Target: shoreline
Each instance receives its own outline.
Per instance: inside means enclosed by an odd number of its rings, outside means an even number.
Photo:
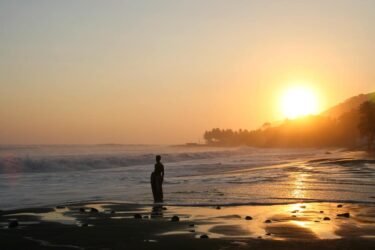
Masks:
[[[108,201],[68,204],[51,207],[27,208],[0,212],[0,241],[4,249],[135,249],[215,249],[223,248],[228,249],[248,248],[255,249],[300,249],[302,241],[306,249],[338,249],[350,247],[357,249],[370,249],[375,243],[375,204],[364,204],[321,202],[295,203],[279,205],[199,206],[151,206]],[[8,228],[12,221],[17,221],[18,225]]]

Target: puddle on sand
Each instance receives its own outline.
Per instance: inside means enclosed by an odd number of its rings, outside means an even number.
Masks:
[[[41,220],[42,221],[53,222],[57,222],[63,224],[69,225],[73,225],[77,223],[77,220],[73,217],[66,214],[69,210],[68,208],[63,208],[65,209],[55,209],[54,211],[43,213],[19,213],[4,215],[4,218],[8,217],[17,218],[17,216],[32,216]],[[36,222],[41,223],[37,221],[26,221],[18,220],[20,225],[26,225],[35,224]]]
[[[172,216],[178,215],[181,223],[177,230],[165,232],[159,235],[189,234],[197,238],[206,233],[210,238],[258,238],[279,240],[308,238],[313,239],[332,239],[350,237],[358,237],[375,238],[375,205],[342,204],[330,203],[313,203],[280,205],[234,206],[223,206],[219,209],[212,207],[167,206],[167,209],[161,207],[153,208],[149,206],[134,210],[134,208],[128,210],[122,205],[106,204],[86,204],[85,208],[96,208],[101,215],[108,214],[106,218],[116,220],[134,218],[134,213],[138,213],[142,216],[148,216],[142,220],[151,220],[158,219],[169,222]],[[42,221],[55,222],[71,225],[76,225],[84,227],[94,225],[82,223],[79,218],[92,216],[90,212],[81,213],[77,212],[80,206],[68,206],[70,207],[58,208],[51,212],[41,213],[23,213],[4,215],[3,219],[10,215],[9,220],[19,216],[18,220],[21,226],[36,222],[33,217],[38,218]],[[337,217],[337,214],[350,213],[349,218]],[[7,227],[8,220],[0,223],[0,227]],[[22,216],[33,216],[26,221],[22,220]],[[114,213],[106,214],[108,210],[114,210]],[[184,226],[186,222],[193,224]],[[330,220],[324,220],[326,216]],[[97,218],[93,215],[92,219]]]
[[[66,214],[70,211],[68,208],[64,208],[62,209],[55,209],[54,211],[45,213],[44,214],[40,214],[41,218],[41,220],[48,221],[57,222],[63,224],[70,225],[77,224],[77,222],[76,218],[73,217]]]
[[[54,247],[68,249],[76,249],[83,250],[84,248],[78,246],[70,245],[57,244],[53,244],[47,241],[43,240],[35,239],[31,237],[26,237],[24,238],[38,243],[42,246],[49,247]]]
[[[193,233],[197,238],[206,233],[211,238],[266,238],[279,240],[309,238],[322,239],[335,239],[344,237],[337,232],[340,228],[345,227],[349,224],[356,224],[357,227],[372,227],[363,234],[362,237],[375,237],[375,223],[365,223],[355,220],[356,215],[360,213],[363,218],[364,211],[371,215],[367,210],[375,211],[375,206],[368,205],[362,206],[351,204],[346,204],[341,207],[333,203],[307,203],[305,204],[271,205],[272,206],[251,206],[223,207],[220,210],[213,207],[169,207],[174,214],[190,214],[189,220],[195,223],[194,227],[165,233],[161,235],[189,233],[189,229],[195,229]],[[336,214],[350,212],[350,218],[338,218]],[[364,221],[372,222],[373,218],[366,218]],[[252,220],[246,220],[245,216],[251,216]],[[331,220],[324,220],[324,217],[329,217]],[[349,233],[345,237],[351,237]],[[268,224],[264,222],[270,220]],[[370,230],[371,234],[367,234]],[[358,232],[354,235],[358,236]]]

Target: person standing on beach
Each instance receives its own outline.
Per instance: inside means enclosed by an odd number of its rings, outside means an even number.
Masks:
[[[156,162],[154,166],[154,170],[151,175],[151,184],[154,200],[154,202],[163,202],[163,192],[162,187],[164,176],[164,166],[161,162],[161,157],[162,156],[158,155],[156,157]]]

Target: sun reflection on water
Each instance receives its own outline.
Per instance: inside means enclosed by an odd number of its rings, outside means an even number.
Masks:
[[[308,196],[306,184],[306,181],[309,175],[305,173],[301,172],[296,172],[292,177],[293,181],[292,186],[293,186],[293,190],[291,192],[291,197],[300,199],[307,198]]]

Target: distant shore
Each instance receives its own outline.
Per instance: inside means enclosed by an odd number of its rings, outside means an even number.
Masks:
[[[302,244],[304,249],[371,249],[375,243],[375,204],[300,203],[296,204],[253,206],[198,207],[176,206],[159,206],[155,207],[113,202],[94,202],[38,208],[20,209],[0,212],[0,238],[2,249],[186,249],[301,249]]]

